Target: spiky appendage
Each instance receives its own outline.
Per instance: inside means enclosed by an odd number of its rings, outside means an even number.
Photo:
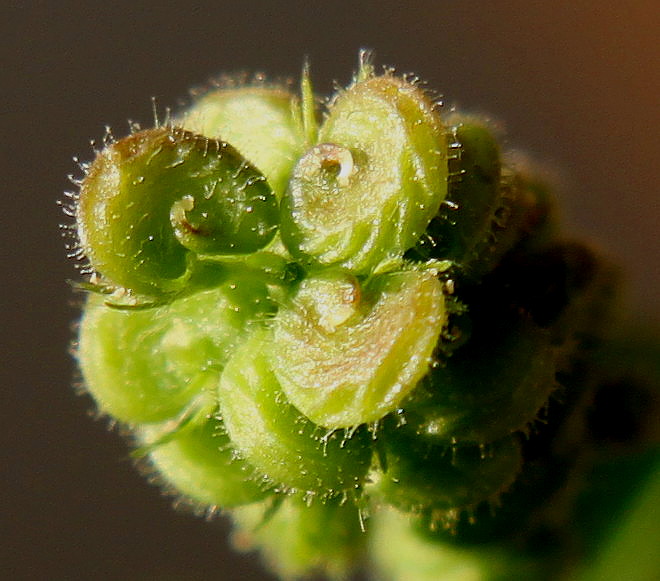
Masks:
[[[317,572],[342,580],[370,553],[391,579],[442,579],[438,566],[453,562],[483,574],[483,564],[495,554],[505,577],[524,570],[528,579],[543,569],[531,554],[518,559],[510,551],[553,519],[570,514],[570,501],[553,512],[542,506],[575,490],[584,456],[585,412],[594,385],[587,355],[605,326],[615,277],[588,248],[560,239],[548,186],[527,166],[512,162],[487,120],[453,113],[443,118],[440,105],[413,78],[376,73],[365,54],[353,82],[327,102],[322,122],[306,68],[300,99],[286,87],[258,82],[222,85],[198,96],[190,108],[174,119],[116,141],[109,133],[64,210],[77,221],[66,228],[72,257],[88,261],[81,271],[91,277],[79,286],[91,292],[83,313],[77,355],[87,389],[101,410],[133,432],[141,465],[169,493],[179,494],[209,514],[221,509],[235,511],[237,547],[261,547],[272,569],[286,579]],[[410,567],[399,546],[383,552],[382,543],[410,545],[417,567]]]

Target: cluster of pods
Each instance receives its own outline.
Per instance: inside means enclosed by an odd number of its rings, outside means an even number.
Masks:
[[[606,321],[614,274],[584,246],[561,236],[548,186],[527,161],[500,149],[498,133],[486,119],[445,110],[417,80],[385,70],[379,75],[365,58],[351,84],[324,102],[316,98],[305,70],[299,96],[287,86],[259,81],[238,85],[227,83],[198,95],[188,110],[150,129],[135,128],[125,139],[108,139],[85,171],[69,212],[75,216],[73,254],[84,258],[86,300],[75,350],[86,389],[102,412],[122,424],[131,435],[141,467],[167,490],[208,514],[223,509],[235,517],[237,545],[262,547],[273,568],[286,578],[317,571],[344,579],[379,532],[401,524],[450,538],[497,528],[516,489],[526,514],[562,487],[567,471],[555,469],[580,438],[579,423],[570,421],[589,383],[578,379],[580,364]],[[552,445],[562,435],[563,448]]]

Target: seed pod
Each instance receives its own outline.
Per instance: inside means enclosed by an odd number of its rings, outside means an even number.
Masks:
[[[248,278],[236,279],[216,289],[199,292],[157,308],[134,311],[108,308],[96,294],[90,296],[81,322],[78,357],[86,388],[94,398],[100,410],[124,422],[161,422],[177,415],[205,390],[215,391],[222,366],[243,336],[245,327],[253,320],[264,318],[273,308],[263,283]]]
[[[556,366],[556,350],[552,344],[550,332],[537,326],[526,318],[518,319],[496,317],[484,320],[480,318],[478,327],[474,328],[469,341],[452,355],[446,363],[433,369],[407,401],[402,404],[408,422],[423,438],[447,444],[454,442],[480,444],[501,439],[518,430],[523,430],[538,417],[539,412],[557,386],[555,378]]]
[[[362,289],[355,278],[340,271],[310,276],[303,281],[289,305],[281,307],[273,323],[273,340],[269,347],[272,366],[286,396],[303,414],[319,425],[329,428],[349,427],[378,420],[398,407],[401,401],[429,370],[433,352],[446,322],[445,304],[442,286],[432,271],[406,271],[375,276]]]
[[[331,103],[328,116],[319,133],[319,144],[307,151],[296,165],[287,191],[282,201],[282,239],[294,257],[313,264],[340,265],[359,273],[369,272],[385,259],[400,256],[413,245],[425,230],[446,195],[447,162],[445,130],[432,103],[418,86],[389,75],[358,80]]]
[[[230,440],[223,430],[221,421],[212,414],[206,415],[202,414],[172,434],[168,433],[169,425],[143,426],[139,429],[139,439],[146,446],[152,448],[149,454],[149,460],[153,469],[158,472],[161,482],[166,490],[179,495],[183,495],[196,503],[213,507],[230,508],[262,500],[268,493],[266,486],[254,479],[254,470],[245,462],[235,458]]]
[[[264,517],[269,508],[268,503],[242,507],[232,513],[237,525],[232,536],[234,546],[241,551],[260,549],[270,569],[284,579],[307,579],[318,575],[333,581],[345,581],[362,558],[367,535],[360,529],[360,515],[354,503],[338,497],[319,503],[306,504],[299,496],[292,496],[285,499],[272,515]]]
[[[387,470],[378,476],[366,491],[382,502],[393,506],[405,512],[430,515],[431,520],[449,528],[453,526],[464,511],[473,509],[486,500],[493,501],[516,480],[522,465],[520,446],[515,438],[509,437],[486,446],[468,446],[451,448],[447,446],[431,445],[408,427],[386,427],[379,436],[383,441],[386,459]]]
[[[297,491],[324,498],[360,487],[369,467],[372,452],[370,436],[366,430],[358,430],[351,433],[341,430],[333,431],[323,430],[306,418],[286,400],[264,354],[267,342],[272,339],[268,331],[258,331],[237,350],[223,371],[219,386],[219,402],[221,415],[228,433],[238,452],[270,481],[281,485],[287,491]]]
[[[274,237],[277,227],[277,202],[262,174],[252,166],[229,144],[190,133],[176,128],[160,127],[133,134],[110,145],[97,155],[82,184],[76,214],[78,231],[81,247],[94,268],[114,286],[126,287],[137,293],[156,296],[181,289],[189,270],[191,254],[226,255],[251,253],[265,246]]]
[[[500,206],[500,193],[501,164],[499,146],[492,130],[482,121],[467,117],[450,117],[451,148],[457,157],[450,159],[451,178],[446,202],[441,205],[440,212],[430,223],[425,236],[420,239],[414,253],[426,259],[435,258],[450,260],[459,264],[466,270],[473,261],[479,260],[478,251],[482,241],[491,234],[496,212]]]
[[[300,105],[297,98],[284,88],[260,86],[248,86],[216,90],[201,96],[181,118],[180,122],[183,128],[198,134],[229,142],[248,160],[265,175],[276,196],[280,198],[286,187],[294,162],[302,153],[304,138],[300,116]]]

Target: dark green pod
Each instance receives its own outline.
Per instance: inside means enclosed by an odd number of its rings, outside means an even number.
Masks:
[[[518,430],[523,430],[536,419],[557,386],[555,378],[557,352],[551,341],[551,333],[524,317],[518,320],[507,318],[480,322],[482,326],[475,328],[468,342],[453,354],[446,363],[435,367],[403,405],[408,423],[416,429],[420,436],[436,442],[453,443],[485,443],[501,439]]]
[[[180,290],[191,267],[191,260],[197,254],[230,255],[251,253],[263,247],[274,237],[278,222],[277,202],[263,175],[253,167],[229,144],[190,133],[177,128],[161,127],[136,133],[110,145],[97,155],[82,184],[76,214],[78,231],[81,247],[94,269],[113,286],[125,287],[139,294],[156,295]]]
[[[173,429],[167,424],[152,426],[142,426],[139,430],[139,438],[143,445],[150,449],[148,457],[153,469],[157,471],[165,489],[183,495],[196,503],[213,507],[231,508],[258,501],[268,495],[268,488],[254,478],[254,469],[245,462],[236,458],[230,441],[223,429],[222,423],[213,413],[201,414],[171,434],[167,431]]]
[[[429,445],[428,440],[419,437],[411,427],[387,427],[381,433],[386,461],[386,470],[374,478],[374,483],[367,488],[367,492],[381,502],[395,507],[405,512],[428,515],[431,521],[450,527],[454,525],[464,511],[474,509],[483,501],[493,501],[514,482],[520,472],[522,464],[521,450],[516,438],[509,437],[485,446],[457,446]]]
[[[372,441],[366,429],[349,432],[342,430],[326,430],[311,422],[287,401],[264,353],[273,336],[267,331],[258,331],[237,350],[223,371],[219,386],[219,397],[220,412],[228,433],[238,452],[270,481],[280,485],[287,491],[298,491],[322,498],[360,488],[369,467],[372,453]]]
[[[358,80],[331,103],[328,116],[319,132],[319,143],[303,155],[294,169],[288,189],[282,201],[282,239],[291,253],[303,261],[317,264],[342,266],[358,273],[370,272],[383,260],[400,256],[413,245],[425,230],[446,195],[447,159],[445,130],[433,104],[418,86],[389,75]]]
[[[474,546],[463,546],[448,542],[443,538],[439,540],[418,525],[417,520],[392,508],[384,507],[375,514],[371,523],[369,545],[374,578],[384,581],[400,581],[404,580],[425,581],[510,581],[514,579],[544,581],[557,580],[557,570],[535,555],[522,550],[520,546],[501,543],[485,543]]]
[[[299,99],[282,87],[255,86],[231,87],[215,90],[200,96],[178,121],[185,129],[198,134],[229,142],[248,160],[263,173],[278,198],[283,195],[293,166],[302,153],[305,139],[303,131],[301,105]]]
[[[478,250],[483,240],[490,235],[500,202],[501,159],[499,145],[493,132],[485,123],[473,118],[458,118],[454,115],[449,121],[450,149],[455,157],[450,159],[450,175],[447,199],[442,205],[439,214],[430,223],[425,236],[421,238],[414,252],[423,257],[445,259],[455,262],[468,269],[471,262],[479,259]]]

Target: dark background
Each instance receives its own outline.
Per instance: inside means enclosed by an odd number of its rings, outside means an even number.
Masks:
[[[151,95],[161,107],[177,105],[190,88],[221,72],[252,71],[297,78],[305,55],[310,57],[317,91],[329,93],[333,80],[348,83],[361,47],[375,48],[378,64],[395,65],[400,72],[415,72],[444,94],[446,103],[488,113],[504,123],[510,143],[530,152],[557,172],[568,229],[594,239],[627,269],[630,285],[626,304],[643,318],[658,321],[657,287],[660,282],[659,206],[657,160],[659,156],[660,10],[656,1],[619,2],[577,0],[572,2],[437,0],[238,2],[5,2],[0,6],[0,168],[2,280],[0,441],[3,489],[0,493],[0,577],[10,579],[214,580],[269,579],[255,558],[228,553],[225,521],[208,522],[178,510],[135,472],[122,439],[91,415],[92,403],[71,388],[74,365],[66,350],[77,314],[66,279],[76,275],[66,258],[57,225],[64,219],[55,203],[70,186],[65,176],[77,170],[70,157],[91,158],[89,138],[101,138],[106,123],[122,136],[128,118],[151,124]]]

